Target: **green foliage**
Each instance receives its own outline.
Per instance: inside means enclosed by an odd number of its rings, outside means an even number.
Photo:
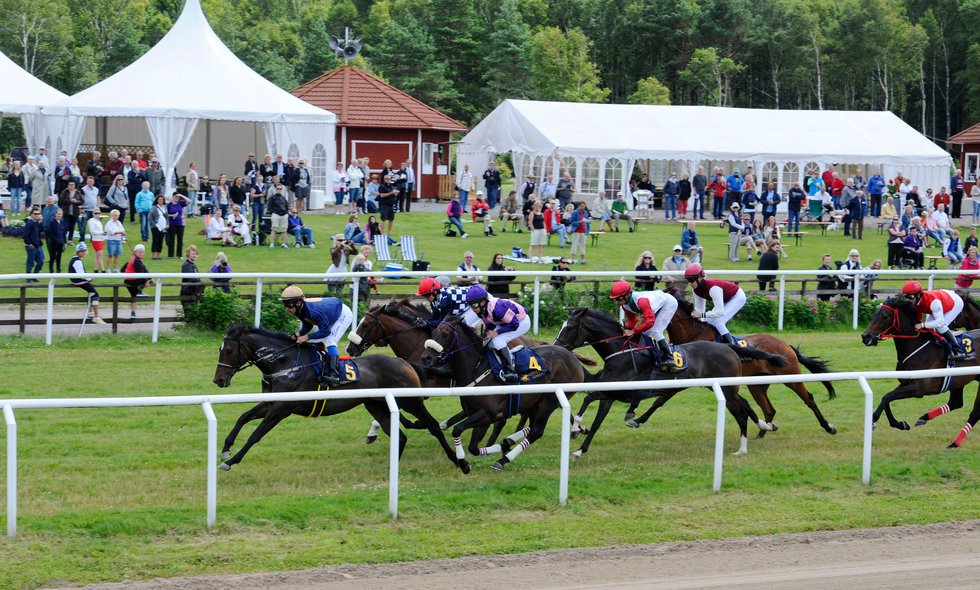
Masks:
[[[627,102],[631,104],[670,105],[670,90],[655,77],[651,76],[638,81],[636,91],[629,98]]]
[[[587,307],[600,309],[614,316],[618,316],[618,308],[604,293],[600,293],[595,283],[584,283],[589,286],[583,289],[583,284],[570,283],[563,289],[556,289],[546,282],[542,282],[539,297],[539,326],[552,328],[560,326],[566,319],[569,310],[578,307]],[[528,310],[533,309],[534,299],[534,286],[525,286],[517,295],[516,300]]]
[[[294,333],[297,327],[298,321],[294,316],[287,312],[278,299],[278,293],[271,291],[265,291],[263,295],[261,307],[261,326],[268,329],[285,333]]]
[[[589,59],[590,42],[581,30],[573,29],[565,33],[555,27],[546,27],[534,34],[531,40],[530,65],[534,98],[539,100],[581,102],[604,102],[609,96],[609,90],[601,87],[598,72],[595,65]]]
[[[784,328],[809,330],[818,329],[839,329],[851,326],[853,313],[853,300],[843,297],[835,297],[828,301],[820,301],[787,297],[784,303]],[[773,295],[749,294],[745,305],[735,318],[739,324],[755,331],[763,328],[768,330],[777,328],[778,322],[778,301]],[[866,325],[880,304],[881,299],[859,298],[858,316],[860,325]]]
[[[758,295],[754,294],[748,296],[745,304],[738,314],[738,321],[742,323],[748,324],[762,328],[770,329],[776,327],[778,316],[778,302],[771,296]]]
[[[681,79],[698,89],[698,95],[703,100],[699,104],[722,106],[731,106],[732,102],[731,89],[734,76],[744,70],[746,66],[736,63],[732,58],[719,56],[717,48],[713,47],[696,49],[686,68],[680,72]]]
[[[817,301],[807,299],[787,298],[784,303],[784,325],[810,329],[819,327],[822,324]]]
[[[200,301],[187,307],[186,316],[188,323],[199,329],[212,331],[223,332],[231,325],[237,323],[246,323],[251,321],[250,313],[252,309],[239,297],[236,289],[232,287],[229,292],[213,288],[205,288]]]

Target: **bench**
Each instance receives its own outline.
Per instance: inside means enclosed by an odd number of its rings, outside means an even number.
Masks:
[[[944,260],[945,258],[944,256],[932,255],[927,255],[923,257],[928,263],[927,269],[932,270],[937,269],[937,264],[940,260]],[[952,267],[952,263],[950,266]]]
[[[821,235],[826,235],[826,231],[828,226],[835,222],[811,221],[803,221],[799,222],[799,226],[819,227],[821,231]]]
[[[799,246],[803,241],[803,237],[809,233],[805,231],[793,232],[785,231],[787,232],[783,232],[783,236],[793,237],[795,241],[795,245]]]
[[[598,241],[600,236],[605,235],[605,231],[594,231],[589,233],[591,240],[591,247],[597,247]]]

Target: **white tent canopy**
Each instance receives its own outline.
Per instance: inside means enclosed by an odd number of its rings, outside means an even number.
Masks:
[[[798,179],[808,165],[845,164],[879,166],[888,177],[901,170],[921,188],[949,185],[951,156],[890,112],[768,110],[688,106],[617,105],[505,100],[461,140],[458,150],[460,164],[468,164],[478,178],[495,153],[512,151],[517,175],[531,173],[540,178],[574,166],[577,186],[582,191],[582,168],[597,170],[599,186],[626,186],[636,161],[671,161],[690,173],[697,165],[743,162],[761,172],[766,166],[783,185]]]
[[[40,112],[43,107],[63,100],[68,96],[38,79],[0,52],[0,77],[4,82],[0,90],[0,111],[4,115],[20,115],[30,152],[34,153],[39,146],[44,146],[52,153],[51,137],[61,131],[60,125],[64,123],[64,118],[56,118],[49,120],[56,129],[50,130],[44,125]]]
[[[199,120],[231,121],[263,123],[269,153],[284,153],[291,148],[308,158],[316,146],[326,150],[329,170],[335,159],[335,115],[298,99],[257,74],[235,56],[220,40],[207,22],[198,0],[186,0],[184,10],[171,30],[158,44],[132,64],[109,78],[44,110],[44,114],[74,117],[145,117],[156,154],[168,176],[168,187],[172,187],[172,172],[187,146]],[[65,141],[77,149],[81,136],[81,125],[74,141]]]

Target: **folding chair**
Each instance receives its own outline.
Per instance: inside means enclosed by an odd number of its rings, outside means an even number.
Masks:
[[[401,255],[403,262],[414,262],[420,258],[416,255],[415,247],[414,236],[401,236]]]
[[[395,258],[391,256],[388,243],[388,236],[380,234],[374,238],[374,246],[377,262],[391,262],[395,261]]]

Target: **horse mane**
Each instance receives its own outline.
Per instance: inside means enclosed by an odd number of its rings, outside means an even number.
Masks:
[[[883,304],[894,308],[906,316],[908,320],[914,324],[918,321],[918,314],[913,307],[911,301],[903,297],[894,296],[887,299]]]
[[[979,313],[980,313],[980,304],[975,300],[968,294],[965,293],[960,296],[964,300],[964,305],[971,307]]]
[[[227,337],[238,338],[246,334],[254,334],[262,336],[284,340],[291,340],[290,336],[281,332],[259,327],[254,327],[253,325],[244,323],[230,325],[227,333]]]
[[[584,307],[575,309],[569,317],[588,317],[596,320],[602,323],[607,327],[611,329],[617,330],[621,329],[619,322],[614,318],[608,314],[598,309]]]
[[[665,292],[676,300],[678,304],[678,309],[689,316],[691,316],[694,310],[694,304],[685,298],[682,291],[676,287],[672,287],[666,290]]]

